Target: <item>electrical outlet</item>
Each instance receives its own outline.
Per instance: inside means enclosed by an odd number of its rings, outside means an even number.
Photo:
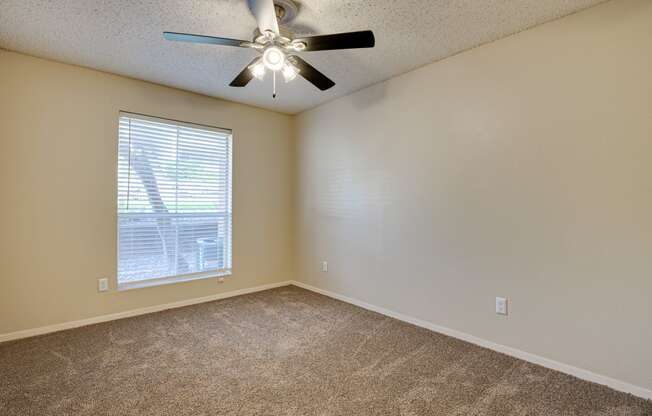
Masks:
[[[508,303],[506,298],[498,297],[496,297],[495,304],[496,314],[505,315],[509,314],[508,313],[507,304]]]
[[[106,278],[102,278],[98,280],[98,290],[99,292],[103,292],[108,291],[108,279]]]
[[[321,266],[321,271],[324,272],[328,272],[328,262],[326,261],[322,261]]]

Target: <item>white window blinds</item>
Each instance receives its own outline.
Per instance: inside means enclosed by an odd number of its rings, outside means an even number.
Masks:
[[[167,279],[179,276],[190,278],[229,272],[231,267],[231,131],[125,113],[121,113],[119,120],[118,195],[118,284],[123,285],[153,279]]]

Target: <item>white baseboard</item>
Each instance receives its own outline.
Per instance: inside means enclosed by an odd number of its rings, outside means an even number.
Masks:
[[[399,313],[352,298],[297,281],[292,281],[291,284],[329,297],[364,308],[414,325],[496,351],[510,356],[576,377],[580,379],[607,386],[613,389],[643,398],[652,400],[652,390],[637,386],[583,369],[566,364],[510,347],[492,342],[472,335]]]
[[[19,331],[4,334],[0,334],[0,342],[3,342],[25,338],[90,325],[110,321],[131,317],[197,304],[247,294],[290,285],[291,281],[280,282],[215,294],[203,297],[184,300],[160,305],[156,305],[122,312],[105,315],[74,321]]]

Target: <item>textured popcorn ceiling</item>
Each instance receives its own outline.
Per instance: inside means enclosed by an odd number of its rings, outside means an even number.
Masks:
[[[376,49],[312,52],[301,54],[305,59],[335,81],[337,85],[329,91],[321,92],[303,79],[280,85],[278,98],[272,100],[270,75],[263,83],[254,80],[246,88],[232,88],[227,85],[256,54],[254,50],[207,45],[187,44],[165,41],[161,34],[164,30],[249,39],[256,24],[244,0],[105,0],[101,1],[77,0],[44,1],[32,0],[0,0],[0,47],[37,56],[132,77],[283,112],[296,113],[316,106],[324,102],[461,51],[597,4],[602,0],[302,0],[299,14],[290,27],[298,34],[322,34],[367,29],[373,30],[376,36]]]

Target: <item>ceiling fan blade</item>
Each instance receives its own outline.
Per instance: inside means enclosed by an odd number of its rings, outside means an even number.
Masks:
[[[248,0],[250,8],[257,21],[259,30],[263,34],[270,31],[278,35],[279,31],[275,8],[273,0]]]
[[[288,61],[294,65],[299,71],[299,74],[318,88],[323,91],[327,90],[335,85],[334,82],[312,66],[302,59],[296,55],[292,55],[287,57]]]
[[[369,30],[359,31],[309,37],[298,38],[293,40],[293,43],[303,42],[307,47],[302,51],[311,51],[330,50],[343,49],[366,48],[370,48],[375,46],[375,38],[373,32]]]
[[[261,58],[257,57],[239,73],[229,85],[229,86],[234,87],[244,87],[252,80],[254,76],[251,71],[250,67]]]
[[[171,41],[175,41],[197,43],[241,47],[250,47],[252,43],[247,41],[234,39],[200,35],[182,33],[172,32],[164,32],[163,34],[164,38]]]

